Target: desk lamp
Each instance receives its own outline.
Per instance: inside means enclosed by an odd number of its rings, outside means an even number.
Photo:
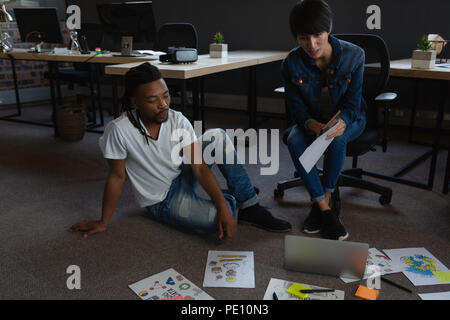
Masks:
[[[8,52],[12,50],[12,45],[9,40],[10,36],[7,32],[0,31],[0,52]],[[2,4],[0,8],[0,22],[9,22],[13,21],[13,19],[9,13],[7,12],[4,4]]]

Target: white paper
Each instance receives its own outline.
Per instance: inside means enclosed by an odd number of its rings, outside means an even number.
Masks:
[[[208,256],[205,271],[203,287],[222,287],[245,288],[255,288],[254,265],[254,257],[253,252],[245,251],[212,251],[208,251]]]
[[[401,272],[405,269],[402,265],[396,264],[385,255],[381,252],[375,248],[371,248],[368,253],[368,257],[366,263],[366,269],[364,274],[363,279],[368,279],[374,275],[382,275],[396,273]],[[354,282],[362,279],[359,279],[341,276],[340,278],[346,283]]]
[[[431,293],[423,294],[418,294],[421,299],[424,300],[450,300],[450,291],[446,291],[448,292]]]
[[[336,129],[338,124],[337,124],[331,128],[317,138],[315,140],[303,153],[299,158],[299,160],[302,165],[307,173],[309,173],[313,167],[318,161],[334,138],[326,139],[327,134],[332,131]]]
[[[450,282],[441,282],[432,272],[432,270],[449,271],[444,265],[427,250],[424,248],[404,248],[402,249],[387,249],[383,250],[391,259],[395,263],[403,266],[404,270],[403,272],[407,278],[411,281],[414,286],[445,284],[450,284]]]
[[[334,292],[318,293],[309,294],[305,299],[302,299],[293,295],[287,293],[286,291],[294,282],[272,278],[271,278],[265,293],[263,300],[273,300],[273,293],[275,292],[277,296],[278,300],[344,300],[345,291],[335,290]],[[313,289],[330,289],[328,288],[320,287],[307,284],[302,284]]]
[[[142,300],[161,300],[165,298],[175,297],[181,295],[184,300],[214,300],[214,299],[172,268],[144,279],[128,286],[129,288],[135,292]]]
[[[141,54],[152,55],[158,56],[166,54],[166,53],[161,51],[145,50],[134,50],[137,52]]]

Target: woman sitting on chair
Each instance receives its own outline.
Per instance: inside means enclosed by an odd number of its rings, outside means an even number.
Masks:
[[[288,147],[295,166],[307,189],[313,202],[312,209],[303,225],[303,232],[308,233],[321,233],[326,239],[345,240],[349,235],[339,219],[340,204],[338,192],[334,192],[345,160],[347,143],[357,138],[364,130],[366,123],[365,109],[366,105],[362,97],[362,87],[365,55],[361,48],[348,42],[342,41],[330,35],[332,27],[332,12],[327,3],[321,0],[305,0],[296,4],[290,15],[290,29],[299,46],[293,49],[282,64],[282,73],[284,81],[286,102],[296,125],[292,129],[288,138]],[[325,152],[323,167],[323,179],[322,183],[315,166],[308,174],[299,162],[299,158],[316,137],[320,136],[323,126],[340,110],[336,128],[327,134],[327,139],[334,138]]]

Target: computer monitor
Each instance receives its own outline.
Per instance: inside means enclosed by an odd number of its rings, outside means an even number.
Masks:
[[[22,42],[33,42],[37,43],[35,50],[40,53],[40,45],[42,42],[49,43],[64,43],[61,31],[59,18],[58,17],[57,8],[51,7],[40,7],[36,8],[13,8]]]
[[[104,49],[115,51],[120,51],[121,45],[121,36],[133,36],[133,48],[138,49],[146,49],[153,48],[156,36],[156,29],[153,11],[152,1],[138,1],[136,2],[109,3],[107,4],[97,4],[97,9],[100,21],[103,26],[104,34],[103,45]]]

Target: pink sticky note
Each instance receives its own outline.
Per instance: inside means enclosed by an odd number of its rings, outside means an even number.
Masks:
[[[178,296],[166,298],[161,299],[163,300],[184,300],[183,296],[181,295]]]

